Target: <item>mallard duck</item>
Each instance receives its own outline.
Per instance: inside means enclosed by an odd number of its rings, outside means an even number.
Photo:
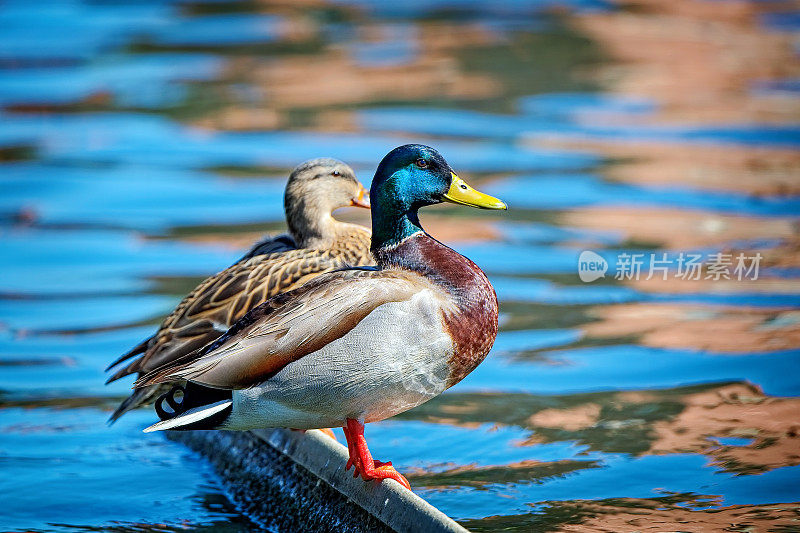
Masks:
[[[388,463],[373,460],[364,437],[364,424],[385,419],[428,401],[464,378],[485,358],[496,338],[498,327],[497,295],[485,274],[473,262],[428,235],[419,224],[418,208],[445,201],[488,209],[506,209],[504,202],[470,188],[435,149],[421,145],[405,145],[392,150],[380,163],[371,186],[372,218],[372,251],[378,266],[346,268],[320,276],[300,288],[275,296],[246,314],[224,335],[207,347],[157,368],[140,378],[134,386],[141,387],[187,381],[187,387],[176,386],[160,399],[170,406],[159,410],[160,421],[144,431],[175,429],[224,429],[243,430],[267,427],[310,429],[343,426],[349,449],[349,463],[365,480],[391,478],[410,488],[407,480]]]
[[[344,267],[374,264],[370,249],[370,231],[362,226],[342,222],[333,218],[332,211],[343,206],[370,207],[366,191],[348,165],[334,159],[322,158],[308,161],[295,168],[290,175],[285,191],[284,204],[289,233],[261,240],[235,264],[205,280],[186,296],[161,325],[158,331],[112,363],[108,370],[133,357],[138,357],[112,375],[107,383],[134,373],[142,374],[178,359],[215,340],[248,311],[276,294],[299,286],[321,273]],[[150,401],[164,391],[162,387],[143,387],[135,390],[110,417],[112,422],[129,410]]]

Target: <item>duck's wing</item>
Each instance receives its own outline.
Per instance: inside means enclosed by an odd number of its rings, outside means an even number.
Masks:
[[[275,236],[266,236],[254,244],[251,248],[239,261],[246,260],[259,255],[267,255],[275,253],[279,253],[297,249],[296,242],[290,234],[286,233]]]
[[[386,303],[408,300],[428,284],[419,276],[402,272],[365,269],[349,269],[323,275],[304,286],[270,299],[244,316],[222,337],[206,348],[148,373],[134,384],[138,387],[181,380],[188,380],[218,388],[229,389],[246,388],[262,382],[275,374],[288,364],[345,335],[376,308]]]
[[[142,344],[135,348],[141,356],[116,372],[109,378],[108,383],[130,374],[146,372],[165,365],[209,344],[226,332],[231,325],[248,311],[275,295],[299,286],[321,273],[346,266],[344,259],[316,250],[292,250],[284,253],[261,255],[241,261],[202,282],[184,299],[162,323],[157,333],[147,341],[147,349],[141,350]],[[137,354],[133,350],[118,360],[120,362]]]

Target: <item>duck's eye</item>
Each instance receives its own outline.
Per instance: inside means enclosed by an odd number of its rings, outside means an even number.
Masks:
[[[415,161],[416,166],[419,168],[424,169],[428,167],[428,163],[425,159],[421,158],[420,158]]]
[[[466,184],[462,183],[461,185],[460,183],[460,188],[467,191],[468,187]]]
[[[337,170],[335,170],[331,172],[331,175],[337,177],[341,176],[341,172]]]

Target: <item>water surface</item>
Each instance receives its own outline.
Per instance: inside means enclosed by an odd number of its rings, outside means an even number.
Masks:
[[[0,272],[0,491],[5,497],[0,527],[9,531],[249,530],[257,526],[238,513],[203,460],[174,442],[140,432],[155,419],[151,410],[134,411],[109,428],[105,419],[130,388],[130,379],[103,386],[105,365],[152,332],[161,318],[202,278],[228,265],[261,233],[283,230],[282,191],[290,167],[310,157],[329,156],[347,160],[367,184],[382,154],[404,142],[436,145],[462,176],[508,202],[510,210],[500,215],[442,206],[423,213],[423,225],[485,268],[501,301],[501,332],[489,358],[463,382],[434,401],[366,430],[374,454],[406,472],[417,493],[472,530],[569,530],[570,526],[624,528],[649,515],[667,523],[725,528],[734,514],[777,527],[798,527],[790,511],[800,502],[799,437],[800,290],[796,224],[800,207],[795,16],[756,2],[732,16],[725,1],[712,13],[690,0],[638,10],[592,1],[538,2],[386,2],[336,1],[303,10],[282,4],[202,1],[117,3],[50,0],[33,4],[16,0],[0,5]],[[675,280],[615,280],[620,254],[762,253],[759,280]],[[605,277],[588,284],[577,278],[578,258],[583,250],[595,251],[611,265]],[[363,214],[344,212],[340,216],[367,224]],[[709,23],[717,33],[714,43],[704,40]],[[745,26],[748,49],[737,43]]]

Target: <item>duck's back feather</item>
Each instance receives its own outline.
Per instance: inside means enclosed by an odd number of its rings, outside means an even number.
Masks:
[[[268,236],[257,242],[250,249],[239,261],[246,260],[259,255],[265,255],[293,250],[298,248],[294,238],[290,234],[286,233],[275,236]]]

